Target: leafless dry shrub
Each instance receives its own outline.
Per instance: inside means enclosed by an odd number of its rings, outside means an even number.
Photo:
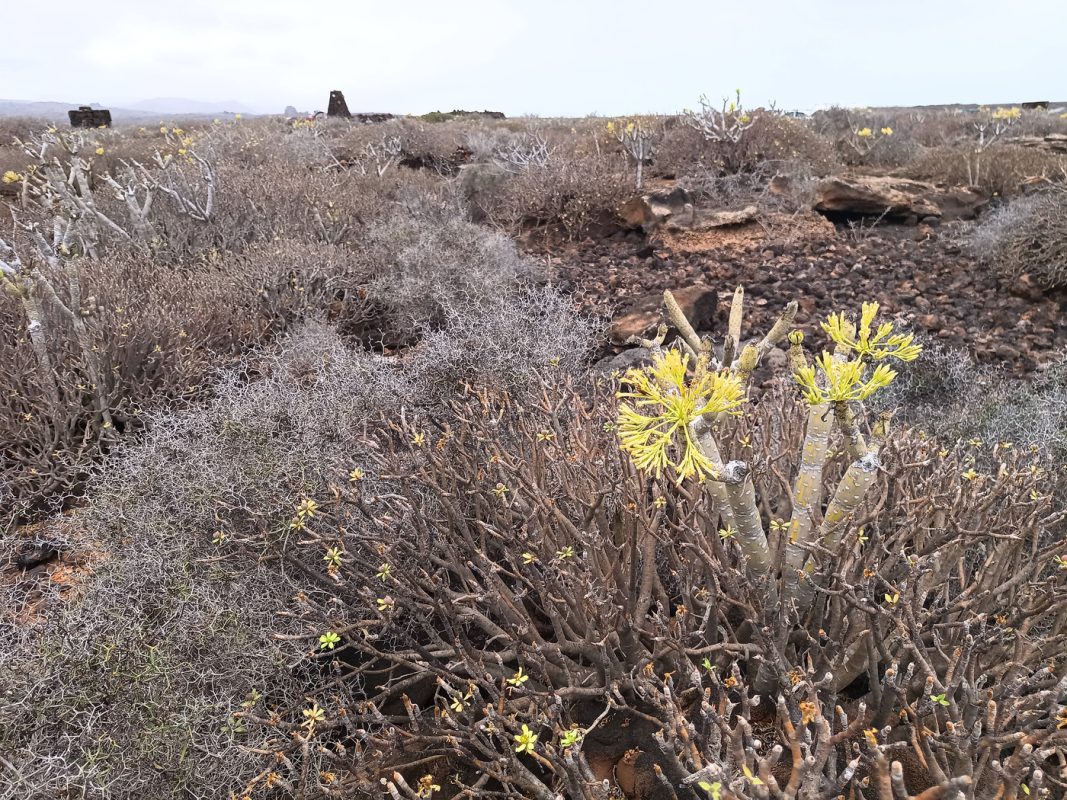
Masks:
[[[975,132],[973,127],[974,115],[960,110],[914,109],[890,113],[886,118],[889,125],[903,136],[911,139],[921,147],[926,148],[942,146],[972,139]]]
[[[820,134],[831,142],[839,160],[848,165],[862,165],[874,167],[893,168],[905,165],[913,158],[918,149],[915,139],[910,134],[911,124],[903,131],[893,126],[892,122],[900,116],[884,110],[832,108],[815,112],[811,123]]]
[[[839,162],[831,142],[816,132],[810,121],[794,119],[762,110],[753,112],[753,122],[742,141],[741,162],[744,170],[753,170],[768,162],[806,162],[815,174],[824,175],[833,170]]]
[[[0,121],[0,147],[10,145],[14,139],[24,139],[33,133],[48,128],[51,124],[46,119],[29,117],[2,117]]]
[[[312,327],[290,340],[278,356],[253,359],[219,385],[214,399],[201,410],[156,419],[146,442],[122,449],[97,476],[90,505],[74,522],[105,554],[74,600],[53,606],[30,626],[0,616],[0,755],[0,796],[6,800],[43,800],[63,796],[94,798],[218,798],[236,792],[262,772],[263,737],[272,727],[259,727],[244,716],[286,715],[303,706],[305,694],[326,688],[332,679],[315,661],[316,637],[308,640],[291,614],[305,602],[317,606],[322,595],[315,591],[300,600],[305,578],[288,563],[258,558],[236,541],[251,530],[264,537],[301,535],[288,529],[291,496],[326,496],[329,484],[345,480],[355,452],[355,436],[366,420],[411,395],[402,375],[376,357],[349,349],[323,327]],[[262,377],[249,385],[248,370]]]
[[[143,412],[161,404],[182,404],[211,392],[211,377],[246,350],[285,330],[293,321],[336,301],[344,303],[349,285],[343,278],[351,263],[342,252],[323,245],[280,244],[242,256],[227,255],[187,268],[176,268],[143,255],[117,253],[94,261],[85,260],[80,269],[81,315],[99,384],[94,386],[85,352],[55,303],[42,304],[44,343],[51,356],[52,387],[45,380],[39,360],[28,340],[26,322],[17,301],[9,295],[0,296],[0,409],[0,435],[6,443],[0,456],[0,475],[23,511],[62,503],[78,490],[91,463],[122,434],[141,428]],[[60,302],[70,303],[69,293],[59,282]]]
[[[571,237],[582,235],[595,223],[606,218],[613,218],[618,207],[633,194],[633,182],[622,154],[606,153],[600,155],[563,150],[557,150],[548,165],[523,171],[493,186],[480,197],[480,204],[489,222],[512,234],[528,227],[555,226]]]
[[[668,178],[678,178],[692,174],[701,169],[709,151],[708,144],[699,131],[689,125],[683,124],[675,118],[665,124],[663,137],[658,147],[650,172],[653,176]]]
[[[1026,275],[1039,285],[1046,287],[1061,287],[1067,284],[1067,189],[1051,185],[1047,190],[1014,199],[995,211],[977,227],[970,237],[969,244],[982,258],[1007,277],[1016,280]]]
[[[1024,110],[1021,114],[1020,118],[1012,130],[1013,135],[1034,136],[1046,136],[1052,134],[1067,134],[1067,119],[1059,114],[1040,109]]]
[[[810,195],[818,178],[833,170],[838,162],[830,141],[815,132],[809,123],[760,110],[755,112],[752,124],[739,144],[740,170],[730,172],[715,154],[713,143],[707,143],[688,125],[668,125],[654,162],[653,173],[678,179],[687,188],[714,204],[729,205],[759,201],[775,208],[798,208],[810,206]],[[789,193],[776,196],[768,195],[768,183],[776,176],[788,178],[791,184]]]
[[[410,366],[424,386],[444,396],[452,395],[460,382],[501,391],[520,392],[545,381],[549,373],[577,376],[593,356],[603,327],[601,323],[578,312],[572,300],[552,288],[527,286],[506,289],[502,294],[483,298],[474,304],[448,308],[442,327],[425,335],[410,359]]]
[[[307,539],[292,498],[324,498],[357,480],[350,472],[370,460],[363,431],[382,413],[391,417],[402,404],[419,406],[435,389],[420,360],[403,369],[399,362],[350,348],[330,329],[313,323],[285,341],[277,354],[253,356],[219,382],[209,403],[197,410],[156,416],[144,442],[124,445],[96,475],[88,508],[73,523],[105,554],[75,599],[53,605],[30,625],[0,615],[0,681],[5,699],[0,715],[0,750],[5,779],[0,798],[35,800],[75,793],[86,798],[214,797],[273,782],[292,793],[316,796],[341,752],[307,751],[263,771],[262,755],[272,748],[278,724],[308,705],[340,696],[355,706],[359,690],[335,682],[339,674],[318,639],[327,629],[308,637],[303,630],[304,607],[329,612],[329,586],[308,586],[306,566],[248,543]],[[510,317],[482,333],[478,343],[499,355],[480,362],[478,376],[490,378],[485,369],[507,370],[513,384],[534,382],[544,370],[563,375],[589,342],[579,340],[584,324],[556,294],[530,292],[522,298],[541,307],[535,318],[522,319],[511,297]],[[554,326],[569,352],[552,368],[529,362],[546,343],[533,341],[535,324]],[[361,488],[388,487],[368,475],[358,478]],[[467,333],[457,321],[451,328],[455,345]],[[15,593],[3,607],[19,611]],[[372,557],[370,544],[349,543]],[[350,613],[338,606],[337,624]],[[515,364],[502,362],[508,348]],[[445,356],[441,343],[427,345]]]
[[[438,174],[453,175],[466,157],[463,150],[463,140],[472,123],[464,121],[448,122],[441,124],[430,124],[405,118],[385,123],[384,129],[401,140],[403,152],[400,163],[410,169],[424,169]]]
[[[936,447],[903,433],[889,442],[875,490],[850,519],[842,561],[820,554],[812,577],[826,588],[812,608],[783,609],[747,569],[734,539],[716,534],[718,513],[700,487],[643,479],[619,457],[609,426],[614,404],[601,393],[585,397],[558,383],[522,403],[479,391],[457,401],[448,415],[408,416],[393,433],[380,431],[357,480],[301,527],[306,539],[288,549],[331,598],[328,615],[306,608],[307,638],[329,628],[338,639],[330,655],[362,698],[354,705],[318,699],[324,718],[309,729],[295,713],[287,719],[295,742],[278,733],[271,743],[296,758],[342,737],[349,750],[332,758],[330,790],[364,792],[384,773],[400,797],[414,797],[422,778],[481,796],[608,798],[626,778],[645,797],[703,798],[700,780],[738,798],[827,797],[851,791],[889,800],[897,781],[914,795],[937,786],[941,796],[992,798],[1004,786],[1059,787],[1055,756],[1067,743],[1057,726],[1067,682],[1055,654],[1062,650],[1062,581],[1049,528],[1057,518],[1025,456],[1007,454],[998,472],[967,482],[965,449],[939,456]],[[722,433],[734,454],[751,462],[765,526],[790,514],[786,476],[796,468],[805,413],[781,391]],[[761,665],[776,675],[772,693],[753,689]],[[517,749],[525,730],[537,737],[528,755]],[[331,569],[319,560],[333,546],[340,555]],[[894,780],[890,761],[906,764],[906,772]],[[277,779],[291,782],[299,770],[286,767]],[[829,479],[845,467],[835,459]]]
[[[1028,380],[1013,378],[995,366],[977,363],[966,352],[958,351],[935,340],[925,340],[923,358],[898,377],[888,389],[875,396],[871,406],[878,410],[896,410],[901,421],[944,444],[960,441],[969,443],[975,458],[989,465],[1000,448],[1034,448],[1055,461],[1062,461],[1067,455],[1067,369],[1063,360],[1054,361],[1041,373]]]
[[[1009,142],[1000,142],[989,148],[983,153],[979,187],[989,192],[1005,196],[1017,195],[1028,179],[1045,178],[1062,180],[1063,172],[1067,157],[1033,148],[1020,147]],[[960,185],[968,184],[967,162],[973,153],[973,145],[959,144],[923,149],[901,172],[910,178]]]
[[[369,296],[385,308],[394,328],[415,331],[440,324],[447,312],[475,307],[504,294],[519,281],[537,277],[537,266],[518,252],[513,242],[501,234],[468,221],[459,202],[452,196],[439,194],[409,193],[391,215],[368,227],[363,255],[367,271]]]

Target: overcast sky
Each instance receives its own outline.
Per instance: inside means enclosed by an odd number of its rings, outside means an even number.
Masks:
[[[776,101],[780,109],[812,109],[833,104],[856,106],[1067,99],[1067,70],[1063,62],[1067,20],[1065,0],[869,0],[670,0],[435,0],[302,0],[183,0],[165,3],[142,0],[53,0],[44,4],[0,0],[0,26],[5,32],[0,57],[0,99],[99,102],[117,107],[158,96],[241,103],[256,111],[280,113],[287,104],[302,110],[323,109],[331,89],[343,89],[351,110],[414,113],[455,108],[501,110],[508,114],[570,115],[669,112],[694,105],[702,91],[716,98],[739,87],[749,107]]]

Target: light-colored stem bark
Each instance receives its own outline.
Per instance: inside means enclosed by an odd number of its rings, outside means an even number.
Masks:
[[[31,291],[21,298],[28,322],[27,327],[27,332],[38,363],[38,370],[45,390],[50,400],[55,404],[59,402],[59,391],[54,368],[48,346],[44,314],[36,294]]]
[[[801,460],[794,484],[792,503],[792,512],[785,545],[784,574],[785,598],[787,603],[795,598],[799,581],[799,572],[806,562],[814,530],[814,516],[821,512],[824,493],[823,474],[834,417],[828,404],[810,406]]]
[[[835,555],[839,548],[845,532],[847,521],[860,506],[876,478],[880,464],[878,452],[873,450],[852,463],[841,480],[827,508],[819,533],[820,545]],[[799,606],[803,608],[810,604],[814,596],[814,588],[810,579],[814,572],[814,561],[808,560],[803,569],[809,579],[799,584],[796,595]]]
[[[736,538],[746,559],[749,573],[764,578],[770,574],[771,562],[768,544],[757,504],[754,485],[751,479],[748,465],[741,461],[733,461],[725,465],[723,475],[726,494],[733,512]]]

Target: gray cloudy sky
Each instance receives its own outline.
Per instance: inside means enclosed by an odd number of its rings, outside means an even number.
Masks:
[[[44,4],[1,0],[0,27],[6,32],[0,56],[0,99],[99,102],[116,106],[159,96],[242,103],[254,110],[278,113],[289,103],[303,109],[324,108],[329,89],[342,88],[352,110],[410,113],[461,108],[548,115],[614,114],[675,111],[694,104],[702,91],[717,98],[739,86],[748,106],[776,100],[779,107],[808,109],[829,105],[904,105],[955,102],[1003,102],[1033,99],[1067,100],[1067,72],[1062,62],[1067,16],[1064,0],[867,0],[675,0],[668,2],[621,0],[410,0],[365,2],[361,0],[181,0],[166,3],[141,0],[53,0]]]

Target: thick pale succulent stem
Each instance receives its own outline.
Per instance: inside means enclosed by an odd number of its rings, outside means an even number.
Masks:
[[[850,458],[855,461],[860,459],[868,452],[867,443],[857,426],[854,412],[849,403],[845,401],[836,401],[833,405],[833,410],[841,429]]]
[[[741,461],[732,461],[724,466],[723,479],[726,494],[733,513],[735,532],[735,536],[748,564],[749,573],[758,576],[767,576],[772,568],[768,544],[757,504],[754,485],[751,479],[749,466]]]
[[[682,340],[690,349],[694,355],[700,353],[705,347],[670,291],[664,290],[664,304],[670,321],[678,331]]]
[[[873,450],[861,458],[853,462],[843,476],[827,508],[819,533],[820,545],[835,554],[839,548],[844,535],[849,518],[857,511],[875,480],[881,464],[877,450]],[[803,608],[809,605],[814,595],[814,588],[810,580],[814,572],[814,561],[808,560],[803,569],[809,579],[805,581],[798,587],[796,595],[799,606]]]
[[[724,342],[723,355],[723,364],[728,365],[732,364],[737,351],[741,336],[744,296],[744,290],[742,286],[738,286],[735,291],[730,310],[728,325],[728,331]]]
[[[43,387],[49,398],[55,404],[59,399],[59,391],[55,372],[48,345],[45,324],[45,317],[38,298],[32,292],[28,292],[22,299],[28,322],[27,331],[30,341],[38,362],[38,370],[42,380]]]
[[[798,571],[803,568],[814,533],[814,516],[821,511],[823,498],[823,471],[827,456],[830,435],[833,428],[834,416],[827,404],[810,406],[801,459],[793,489],[792,512],[785,545],[784,580],[786,601],[795,598],[799,581]]]
[[[705,490],[712,499],[725,527],[732,529],[748,565],[749,575],[758,579],[770,574],[771,562],[766,534],[763,529],[753,486],[746,463],[736,461],[723,465],[719,449],[712,435],[710,422],[702,419],[694,422],[691,427],[695,441],[703,454],[715,465],[719,480],[705,481]]]

